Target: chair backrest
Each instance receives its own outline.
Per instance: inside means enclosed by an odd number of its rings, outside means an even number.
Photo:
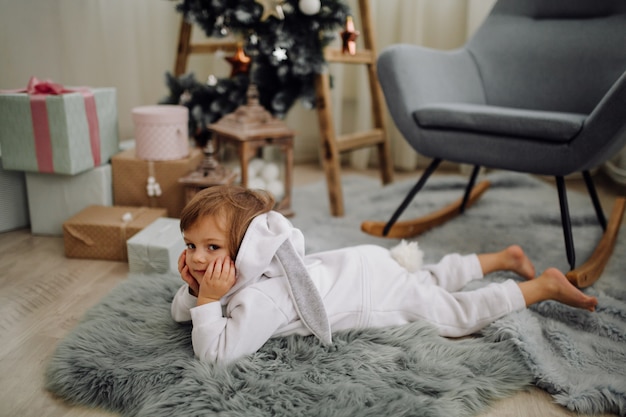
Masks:
[[[468,42],[466,47],[475,59],[484,84],[487,104],[510,107],[589,114],[609,88],[626,70],[626,0],[499,0],[475,35]]]

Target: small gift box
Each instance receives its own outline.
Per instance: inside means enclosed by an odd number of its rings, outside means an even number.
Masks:
[[[169,271],[178,272],[178,259],[180,255],[185,248],[185,244],[180,229],[180,223],[178,219],[168,218],[159,218],[128,240],[127,245],[129,271],[139,273],[148,273],[152,272],[163,273]]]
[[[166,215],[166,210],[156,208],[112,206],[111,207],[94,205],[84,209],[63,223],[63,232],[65,255],[70,258],[106,259],[110,260],[127,261],[127,240],[157,219]]]
[[[0,232],[10,231],[28,226],[29,221],[25,175],[23,172],[9,171],[4,171],[2,163],[2,158],[0,158]]]
[[[112,88],[87,88],[81,87],[67,88],[49,81],[42,82],[32,77],[26,90],[0,91],[0,145],[3,155],[5,169],[47,173],[56,173],[73,175],[109,162],[110,158],[118,151],[118,126],[116,100],[116,90]]]
[[[197,148],[192,148],[188,157],[176,160],[166,161],[148,161],[137,158],[133,148],[116,154],[112,159],[113,179],[113,196],[115,205],[155,207],[162,207],[167,209],[167,217],[178,218],[185,204],[185,192],[184,185],[178,182],[179,178],[184,176],[196,169],[202,160],[204,154]]]
[[[94,205],[111,206],[113,202],[111,165],[107,164],[73,176],[52,174],[26,173],[26,185],[28,197],[28,209],[31,220],[31,234],[46,235],[61,236],[63,232],[62,224],[65,220],[89,206]]]
[[[189,111],[187,107],[178,105],[154,105],[133,108],[132,113],[136,144],[136,154],[137,158],[150,161],[158,161],[182,159],[188,156],[190,148],[188,130]]]

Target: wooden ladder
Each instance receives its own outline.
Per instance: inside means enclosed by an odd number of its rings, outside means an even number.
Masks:
[[[320,127],[321,157],[327,184],[331,214],[335,216],[343,216],[345,211],[341,182],[341,164],[340,157],[342,153],[362,148],[376,146],[378,151],[379,164],[383,185],[393,181],[393,169],[384,112],[382,92],[378,83],[376,68],[376,52],[369,0],[359,0],[363,41],[365,49],[357,51],[355,55],[344,54],[339,48],[326,48],[324,52],[325,60],[329,63],[366,64],[371,97],[373,128],[369,131],[337,135],[333,121],[330,75],[327,71],[316,76],[316,104]],[[237,42],[211,39],[203,42],[191,43],[192,25],[182,19],[180,28],[174,75],[179,76],[185,73],[190,55],[215,53],[220,50],[227,52],[235,52]]]
[[[321,134],[321,157],[326,176],[330,203],[331,215],[336,216],[342,216],[345,211],[340,177],[341,165],[340,157],[341,153],[372,146],[377,147],[382,183],[387,184],[393,181],[393,168],[384,111],[384,104],[381,90],[378,81],[376,67],[377,50],[376,49],[369,0],[359,0],[359,5],[362,28],[362,33],[365,50],[357,50],[355,55],[344,54],[340,49],[326,48],[324,52],[325,60],[329,63],[362,64],[366,65],[369,82],[369,88],[371,96],[373,128],[368,131],[337,135],[333,121],[332,110],[330,75],[328,71],[316,76],[317,108]]]
[[[237,43],[231,40],[211,39],[201,42],[191,43],[192,25],[183,18],[181,18],[181,24],[180,28],[174,72],[174,75],[177,77],[185,73],[188,63],[189,56],[193,54],[212,54],[218,51],[231,52],[236,52]]]

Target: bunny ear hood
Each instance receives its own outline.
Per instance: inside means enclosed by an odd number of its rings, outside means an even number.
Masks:
[[[235,265],[238,275],[236,284],[230,292],[233,292],[252,283],[271,269],[272,262],[279,247],[287,240],[291,241],[300,257],[304,258],[304,238],[302,232],[298,229],[293,227],[289,220],[279,213],[271,210],[254,218],[251,222],[244,236],[235,261]]]
[[[254,218],[248,228],[240,246],[235,263],[237,271],[237,282],[225,297],[227,301],[239,290],[257,281],[262,275],[273,276],[270,272],[282,266],[287,278],[290,294],[300,318],[307,328],[317,337],[325,343],[331,343],[331,333],[328,318],[321,298],[317,289],[311,279],[303,262],[304,254],[304,238],[300,230],[292,226],[288,219],[278,212],[271,211]]]

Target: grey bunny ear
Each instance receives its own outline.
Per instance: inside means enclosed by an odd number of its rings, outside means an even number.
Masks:
[[[332,344],[331,329],[323,302],[304,265],[290,241],[286,240],[279,248],[276,253],[276,256],[284,268],[287,278],[291,295],[300,318],[308,329],[319,339],[326,344]]]

